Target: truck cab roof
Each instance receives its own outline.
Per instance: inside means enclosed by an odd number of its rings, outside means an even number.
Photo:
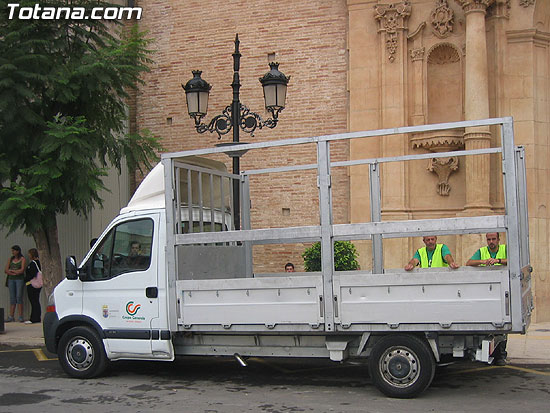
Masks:
[[[128,203],[127,206],[121,209],[120,214],[123,214],[139,210],[162,209],[165,207],[165,196],[164,169],[163,165],[160,161],[146,176],[141,183]],[[226,165],[222,162],[196,156],[179,157],[177,160],[190,165],[227,172]],[[182,180],[182,185],[187,185],[186,176]],[[188,200],[181,200],[185,205]],[[182,191],[183,195],[188,192]]]

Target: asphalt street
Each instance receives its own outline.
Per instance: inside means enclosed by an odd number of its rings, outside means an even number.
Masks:
[[[417,399],[409,400],[389,399],[378,392],[369,379],[365,362],[335,363],[325,360],[249,358],[247,367],[242,367],[233,358],[213,357],[184,357],[172,363],[152,362],[114,362],[106,375],[96,379],[82,380],[68,378],[61,369],[55,357],[43,349],[0,346],[0,412],[59,411],[106,412],[172,412],[176,410],[184,412],[395,412],[405,411],[412,412],[450,412],[495,411],[514,412],[525,410],[532,412],[547,411],[550,389],[550,365],[510,365],[503,367],[488,366],[478,363],[461,363],[439,368],[430,388]]]
[[[526,335],[515,334],[508,337],[509,364],[502,368],[474,362],[460,363],[438,368],[432,384],[420,397],[410,400],[390,399],[381,394],[372,384],[364,361],[337,363],[326,360],[248,358],[248,367],[243,367],[232,358],[214,357],[180,357],[174,362],[114,362],[106,374],[96,379],[80,380],[69,378],[62,370],[55,356],[45,351],[41,324],[7,323],[5,332],[0,335],[0,412],[110,412],[231,412],[267,412],[271,413],[302,412],[512,412],[547,412],[550,396],[550,323],[531,324]]]

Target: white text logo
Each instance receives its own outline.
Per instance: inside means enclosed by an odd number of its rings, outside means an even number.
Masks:
[[[69,20],[85,20],[89,19],[96,20],[104,20],[141,19],[142,7],[96,7],[88,9],[81,7],[42,7],[38,4],[35,4],[34,7],[22,7],[17,3],[8,3],[9,13],[9,20],[16,18],[22,20],[58,20],[62,19]]]

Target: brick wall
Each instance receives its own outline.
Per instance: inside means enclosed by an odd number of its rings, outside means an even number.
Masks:
[[[140,28],[149,32],[155,51],[153,70],[144,77],[145,84],[139,91],[136,101],[138,130],[148,129],[161,137],[166,151],[179,151],[213,146],[218,142],[216,134],[199,134],[195,132],[192,119],[188,116],[182,84],[192,77],[191,70],[198,69],[203,71],[202,77],[212,85],[207,120],[218,114],[232,102],[232,59],[234,34],[239,33],[241,58],[241,102],[264,117],[263,94],[258,78],[268,71],[268,55],[275,53],[281,71],[291,78],[288,89],[286,107],[276,128],[257,131],[254,137],[241,133],[241,142],[254,142],[346,132],[348,123],[347,60],[347,10],[345,0],[330,1],[322,0],[300,1],[291,0],[269,1],[152,1],[138,1],[143,10]],[[282,174],[254,178],[251,187],[253,228],[319,224],[319,212],[315,174],[311,172]],[[290,149],[272,149],[249,153],[241,159],[241,170],[315,162],[316,150],[312,144]],[[295,262],[298,271],[304,267],[300,256],[305,246],[259,246],[254,249],[255,271],[281,271],[286,261]],[[348,222],[349,206],[348,170],[339,167],[333,174],[335,223]],[[331,160],[348,160],[348,143],[338,143],[331,146]],[[217,158],[225,161],[231,171],[229,157]],[[222,142],[230,142],[230,134],[222,138]]]

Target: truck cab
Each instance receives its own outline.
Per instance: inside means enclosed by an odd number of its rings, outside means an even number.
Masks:
[[[73,257],[67,257],[66,268],[67,277],[55,289],[51,299],[55,304],[56,311],[47,313],[44,322],[45,339],[48,350],[55,353],[61,352],[62,367],[71,375],[81,377],[93,376],[103,369],[106,360],[132,359],[173,361],[175,355],[169,326],[168,313],[166,266],[166,227],[163,166],[160,162],[145,178],[127,205],[109,225],[101,235],[78,267]],[[225,212],[228,201],[222,201],[221,187],[217,186],[212,199],[216,204],[206,203],[200,207],[194,206],[184,195],[180,201],[183,209],[180,215],[180,228],[185,233],[203,231],[226,231],[233,226],[231,214]],[[225,172],[226,168],[223,163],[196,157],[181,159],[191,166]],[[187,195],[187,176],[181,182],[180,193]],[[197,173],[189,174],[189,179],[197,185]],[[203,183],[208,190],[209,181]]]

